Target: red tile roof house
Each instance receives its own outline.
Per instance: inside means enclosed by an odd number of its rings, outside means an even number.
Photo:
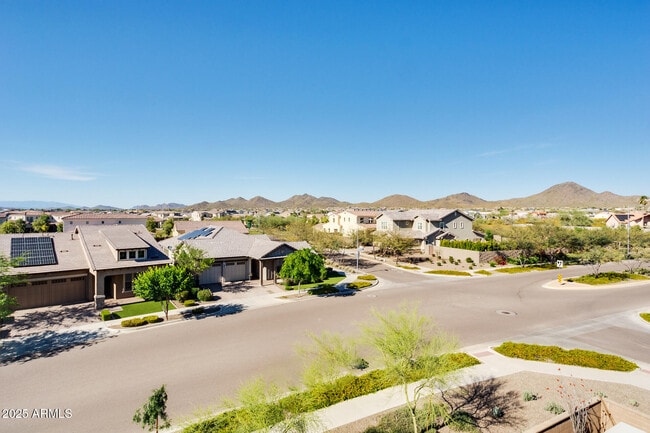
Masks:
[[[97,309],[103,308],[106,300],[132,297],[132,283],[134,276],[153,266],[164,266],[172,263],[144,225],[89,225],[79,226],[66,233],[24,234],[0,234],[0,254],[13,259],[23,258],[22,263],[10,271],[25,275],[25,283],[6,288],[8,295],[16,297],[21,309],[82,302],[93,301]]]

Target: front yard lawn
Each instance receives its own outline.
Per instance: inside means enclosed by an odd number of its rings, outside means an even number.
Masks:
[[[147,314],[163,312],[161,302],[155,301],[143,301],[138,303],[126,304],[121,306],[122,310],[113,313],[113,317],[121,319],[129,317]],[[169,306],[170,311],[175,309],[175,307],[170,301]]]
[[[339,283],[345,278],[345,274],[341,274],[333,272],[329,274],[327,279],[323,281],[318,283],[308,284],[304,284],[300,285],[300,291],[301,290],[306,290],[315,289],[321,287],[334,286]],[[290,286],[289,285],[285,286],[285,290],[297,290],[299,287],[298,285]]]

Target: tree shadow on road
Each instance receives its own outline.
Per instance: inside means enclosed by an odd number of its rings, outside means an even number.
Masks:
[[[180,315],[185,319],[203,319],[209,317],[220,317],[240,313],[246,309],[246,306],[242,304],[222,304],[218,305],[214,305],[205,307],[199,307],[184,311]]]
[[[98,313],[95,308],[93,303],[78,304],[62,306],[47,307],[29,310],[17,311],[6,329],[8,333],[2,337],[12,337],[25,336],[47,330],[72,326],[84,323],[98,322]]]
[[[91,331],[82,330],[66,331],[62,332],[50,331],[46,331],[41,333],[4,341],[0,342],[0,365],[7,365],[11,363],[18,362],[24,363],[36,359],[41,358],[52,357],[77,347],[85,348],[95,344],[104,339],[111,337],[111,332],[105,329],[89,330]]]

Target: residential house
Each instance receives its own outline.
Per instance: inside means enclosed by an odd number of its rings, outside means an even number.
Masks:
[[[630,213],[616,213],[610,214],[605,223],[607,227],[614,228],[624,227],[628,225],[628,221],[631,227],[638,226],[643,229],[650,228],[650,213],[639,212],[635,211]]]
[[[376,230],[376,218],[382,213],[378,211],[366,210],[346,210],[341,212],[332,212],[328,214],[328,222],[322,225],[322,230],[331,233],[341,233],[345,236],[353,236],[360,231],[367,230]]]
[[[89,226],[93,225],[98,226],[121,225],[145,225],[148,217],[148,215],[124,213],[115,213],[109,212],[105,213],[89,212],[82,212],[69,215],[62,218],[64,232],[70,232],[81,226]]]
[[[226,220],[222,221],[175,221],[171,236],[179,236],[201,229],[212,226],[225,227],[239,232],[243,234],[247,234],[250,232],[242,220]]]
[[[164,266],[172,262],[143,225],[111,225],[105,226],[90,224],[79,226],[67,233],[23,234],[12,234],[0,235],[0,254],[20,262],[11,271],[24,277],[24,283],[8,287],[8,294],[17,298],[20,309],[90,301],[94,301],[97,309],[104,308],[105,300],[132,297],[132,283],[134,276],[153,266]]]
[[[455,239],[462,240],[478,238],[472,227],[473,219],[464,213],[456,209],[429,209],[427,210],[387,211],[378,216],[376,225],[378,233],[385,232],[398,233],[419,243],[423,252],[426,245],[433,245],[437,241],[443,239]]]
[[[221,284],[227,282],[250,281],[257,280],[261,285],[277,282],[279,271],[286,256],[295,251],[310,247],[307,242],[282,242],[274,241],[265,235],[249,235],[217,224],[219,220],[215,225],[201,228],[183,235],[161,241],[161,245],[172,259],[176,248],[182,244],[204,251],[206,257],[214,260],[212,266],[199,276],[199,284],[204,285]]]

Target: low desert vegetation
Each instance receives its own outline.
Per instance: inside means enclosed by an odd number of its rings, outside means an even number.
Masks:
[[[429,274],[438,275],[457,276],[467,276],[471,277],[473,275],[470,273],[465,271],[449,270],[430,270],[432,271],[427,271],[424,273]]]
[[[534,361],[547,362],[608,370],[628,372],[633,371],[639,368],[636,364],[618,356],[579,349],[566,350],[557,346],[545,346],[523,343],[505,342],[493,350],[505,356]]]
[[[640,313],[640,317],[647,322],[650,322],[650,313]]]
[[[638,274],[623,272],[603,272],[598,274],[590,274],[576,278],[567,279],[570,281],[584,284],[595,285],[613,284],[632,280],[649,280],[647,276]]]

